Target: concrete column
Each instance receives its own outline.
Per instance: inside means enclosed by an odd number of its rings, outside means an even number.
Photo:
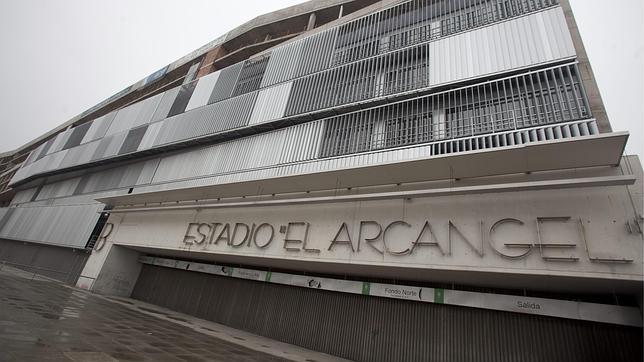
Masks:
[[[313,29],[314,28],[315,28],[316,19],[316,15],[314,12],[310,14],[308,23],[307,28],[306,30],[308,31]]]
[[[128,297],[130,296],[137,280],[141,269],[141,265],[138,261],[140,253],[134,250],[107,242],[100,251],[94,250],[88,260],[75,286],[100,294]]]

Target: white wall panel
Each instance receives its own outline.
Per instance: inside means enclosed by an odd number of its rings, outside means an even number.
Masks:
[[[571,57],[575,55],[574,47],[566,25],[563,11],[559,6],[548,10],[513,19],[438,40],[430,43],[429,47],[430,55],[430,84],[433,86],[510,70],[558,60]]]
[[[200,78],[186,107],[186,111],[199,107],[203,106],[207,104],[217,81],[221,71],[218,71],[207,75]]]
[[[263,123],[272,120],[282,118],[285,113],[286,107],[292,86],[292,82],[288,82],[273,87],[262,89],[258,95],[249,121],[249,125]]]
[[[163,123],[161,122],[157,122],[149,125],[144,136],[139,145],[137,150],[139,151],[151,148],[155,139],[157,137]]]

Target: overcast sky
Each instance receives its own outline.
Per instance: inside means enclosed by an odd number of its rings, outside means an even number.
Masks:
[[[2,0],[0,4],[0,77],[6,82],[0,91],[0,152],[15,149],[59,125],[115,93],[241,24],[258,15],[302,2],[298,0],[180,0],[171,1],[149,0],[113,0],[109,1],[87,0]],[[632,133],[626,152],[642,154],[644,134],[644,60],[644,0],[570,0],[614,130],[627,130]]]

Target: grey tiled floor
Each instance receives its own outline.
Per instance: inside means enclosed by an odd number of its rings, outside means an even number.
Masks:
[[[0,361],[282,361],[282,359],[198,332],[189,328],[156,318],[88,293],[79,291],[48,281],[30,280],[6,273],[0,273]]]

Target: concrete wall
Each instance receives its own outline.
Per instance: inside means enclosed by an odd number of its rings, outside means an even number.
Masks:
[[[77,287],[95,292],[101,294],[129,297],[133,289],[140,272],[141,265],[138,261],[140,254],[136,251],[119,246],[116,246],[110,243],[106,243],[102,248],[98,247],[93,251],[89,262],[83,270],[76,285]]]
[[[634,293],[641,291],[642,274],[641,193],[637,193],[637,185],[641,185],[641,171],[636,171],[637,184],[632,186],[603,186],[560,189],[526,189],[521,191],[416,197],[384,200],[305,203],[276,205],[174,210],[155,210],[114,214],[108,219],[115,227],[107,239],[112,243],[164,255],[179,255],[208,260],[301,270],[405,279],[449,282],[504,287],[551,289],[572,289],[611,293],[618,290]],[[631,173],[640,166],[635,161],[610,170],[614,173]],[[577,176],[576,171],[569,171],[569,177]]]

